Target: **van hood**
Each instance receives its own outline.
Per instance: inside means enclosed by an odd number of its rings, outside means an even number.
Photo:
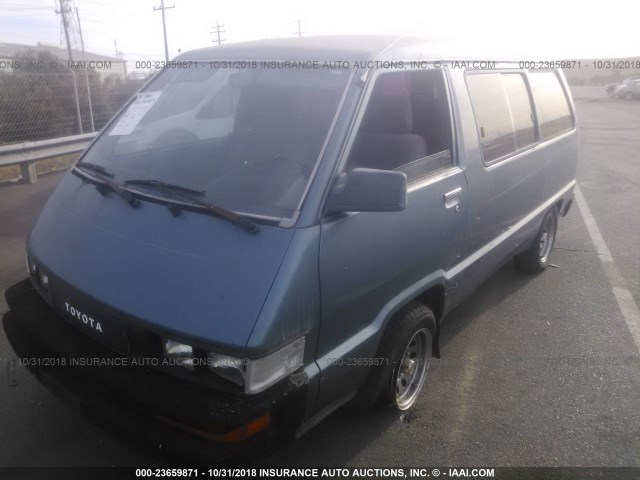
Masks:
[[[252,235],[223,219],[187,211],[175,218],[165,205],[142,201],[136,209],[114,193],[102,196],[94,186],[68,173],[47,203],[28,239],[28,253],[42,268],[79,295],[103,307],[115,310],[121,316],[140,326],[161,334],[236,351],[244,349],[292,238],[294,230],[261,224],[258,233]]]

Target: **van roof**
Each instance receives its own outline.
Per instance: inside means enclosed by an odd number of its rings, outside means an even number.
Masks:
[[[214,59],[255,60],[294,60],[343,61],[367,61],[371,60],[386,61],[415,60],[499,59],[493,55],[488,57],[472,45],[458,46],[421,37],[382,35],[338,35],[334,36],[317,36],[295,37],[244,42],[204,48],[186,52],[178,56],[175,60],[205,61]],[[510,55],[499,57],[506,61]]]

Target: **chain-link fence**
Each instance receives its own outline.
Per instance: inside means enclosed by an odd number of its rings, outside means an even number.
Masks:
[[[128,80],[121,76],[104,76],[93,70],[76,69],[72,70],[60,67],[49,68],[50,65],[59,65],[61,62],[46,58],[39,58],[35,61],[21,62],[25,66],[8,71],[0,71],[0,145],[28,141],[48,139],[100,130],[136,90],[140,87],[142,80]]]

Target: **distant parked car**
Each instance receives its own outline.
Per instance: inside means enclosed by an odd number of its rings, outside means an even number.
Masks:
[[[640,98],[640,79],[631,79],[620,84],[615,88],[614,92],[614,96],[619,98],[623,98],[628,101],[632,100],[636,98]]]
[[[610,83],[612,84],[607,84],[606,83],[605,88],[607,95],[607,96],[612,97],[614,96],[614,92],[619,83]]]

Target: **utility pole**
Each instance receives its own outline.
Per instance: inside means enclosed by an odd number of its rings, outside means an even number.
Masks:
[[[216,23],[216,26],[211,28],[215,28],[215,30],[213,30],[209,33],[216,34],[217,38],[217,41],[216,39],[212,40],[212,42],[216,42],[216,40],[219,46],[220,46],[223,41],[226,41],[226,39],[221,38],[221,34],[226,32],[220,28],[225,26],[220,24]]]
[[[161,6],[159,7],[153,7],[153,11],[161,10],[163,26],[164,41],[165,53],[165,58],[167,62],[169,61],[169,57],[168,48],[166,28],[165,13],[165,9],[168,9],[175,8],[175,4],[170,7],[165,7],[164,4],[164,0],[161,0]]]
[[[80,109],[77,82],[75,72],[72,67],[73,58],[68,29],[68,22],[66,14],[72,11],[68,8],[65,9],[63,5],[63,0],[59,0],[60,7],[60,11],[56,10],[56,14],[61,14],[66,41],[67,45],[69,66],[72,74],[75,97],[75,102],[78,125],[80,134],[84,133],[83,130]]]
[[[298,29],[297,32],[293,32],[293,34],[297,34],[298,37],[301,37],[303,33],[307,33],[301,30],[301,19],[298,19],[297,22]]]
[[[128,77],[127,72],[127,64],[125,60],[124,61],[124,56],[123,52],[118,50],[117,44],[117,40],[115,39],[114,38],[115,56],[115,57],[119,59],[123,62],[124,78],[124,82],[126,82]]]
[[[77,7],[75,7],[76,15],[78,23],[79,32],[81,44],[82,53],[83,57],[83,63],[85,75],[86,86],[88,98],[90,118],[91,130],[93,132],[95,132],[94,118],[93,115],[92,102],[88,71],[86,64],[85,49],[83,39],[81,26],[80,22],[79,11]]]

